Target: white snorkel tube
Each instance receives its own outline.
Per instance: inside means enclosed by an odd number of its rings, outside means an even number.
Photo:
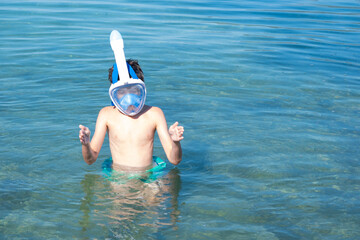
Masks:
[[[112,83],[109,90],[109,94],[112,101],[115,106],[124,114],[129,116],[133,116],[139,113],[142,109],[144,105],[146,98],[146,88],[144,82],[137,77],[134,71],[129,64],[127,64],[124,52],[124,45],[123,40],[121,35],[117,30],[113,30],[110,35],[110,44],[115,56],[116,64],[114,64],[114,68],[112,76]],[[130,73],[131,77],[128,77]],[[119,82],[117,79],[119,76]]]
[[[113,30],[110,35],[110,44],[115,56],[115,59],[118,70],[120,81],[124,81],[127,82],[129,81],[128,68],[127,70],[126,60],[124,52],[124,45],[123,40],[121,35],[117,30]]]

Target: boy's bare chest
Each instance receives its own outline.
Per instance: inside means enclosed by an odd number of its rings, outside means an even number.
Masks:
[[[120,141],[124,141],[135,140],[139,141],[152,139],[154,137],[155,129],[155,124],[151,122],[151,120],[145,118],[141,118],[135,119],[127,117],[119,117],[111,119],[108,123],[109,136]]]

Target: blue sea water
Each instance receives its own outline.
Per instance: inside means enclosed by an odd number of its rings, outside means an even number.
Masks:
[[[358,0],[250,1],[182,1],[53,0],[13,0],[0,3],[0,239],[358,239],[360,235],[360,5]],[[97,114],[102,107],[109,105],[107,70],[115,60],[109,44],[109,34],[114,29],[120,31],[124,37],[126,57],[138,59],[144,71],[148,94],[147,103],[163,109],[169,125],[176,121],[185,127],[185,138],[182,142],[184,160],[176,168],[169,163],[164,176],[152,184],[142,184],[132,180],[129,184],[112,184],[104,178],[100,164],[111,155],[106,139],[96,164],[89,166],[82,160],[81,146],[78,140],[78,124],[87,125],[93,133]],[[156,138],[154,154],[166,160],[160,141]]]

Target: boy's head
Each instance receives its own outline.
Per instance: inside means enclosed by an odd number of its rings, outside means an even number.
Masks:
[[[137,60],[129,59],[127,59],[126,62],[131,66],[138,77],[140,79],[144,82],[144,75],[142,70]],[[112,84],[112,80],[113,66],[108,70],[109,72],[108,78],[111,84]],[[119,81],[119,76],[118,79]]]

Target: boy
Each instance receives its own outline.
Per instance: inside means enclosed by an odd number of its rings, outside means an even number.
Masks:
[[[82,152],[85,162],[90,165],[96,161],[104,140],[106,132],[108,132],[111,153],[113,161],[113,166],[121,166],[122,170],[141,171],[151,168],[152,164],[153,146],[155,132],[156,130],[167,157],[170,162],[175,165],[179,164],[182,159],[182,151],[180,142],[183,138],[184,127],[178,125],[176,121],[168,130],[165,116],[160,108],[144,105],[141,111],[134,116],[125,115],[114,106],[107,106],[100,110],[97,120],[94,135],[90,143],[90,130],[83,125],[79,125],[80,130],[79,134],[79,138],[82,145]],[[139,79],[144,82],[144,78],[143,73],[137,61],[127,59],[127,63],[132,67]],[[112,84],[112,74],[113,68],[109,68],[109,79]]]

